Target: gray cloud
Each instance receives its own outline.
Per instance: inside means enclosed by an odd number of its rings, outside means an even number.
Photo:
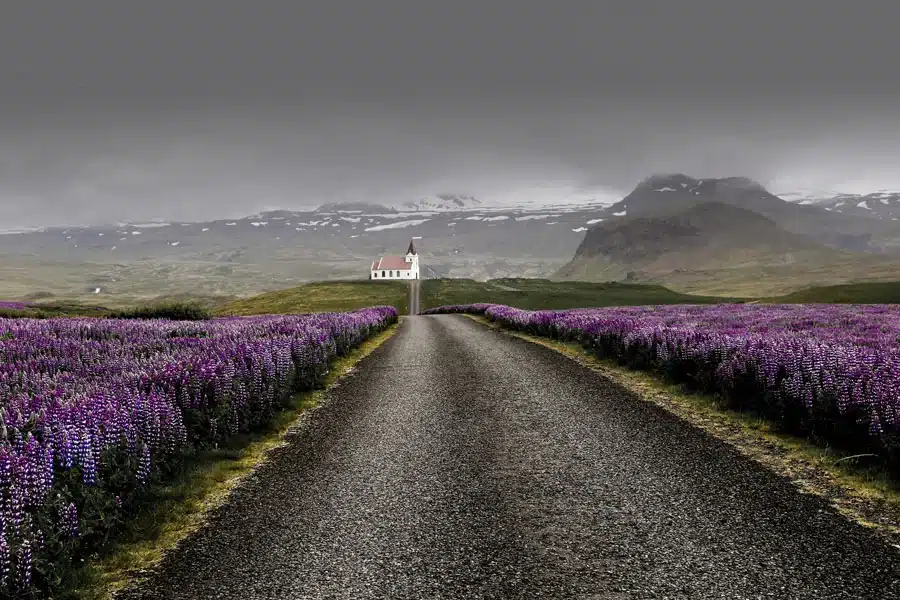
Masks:
[[[85,1],[76,3],[21,2],[0,20],[0,220],[12,226],[156,217],[180,219],[239,215],[269,206],[303,206],[335,199],[391,200],[448,189],[488,194],[550,180],[625,191],[652,171],[686,171],[702,176],[742,174],[776,185],[836,188],[900,186],[892,170],[900,135],[896,22],[900,7],[892,2],[791,1],[742,3],[714,1],[480,2],[250,2],[239,1],[126,3]]]

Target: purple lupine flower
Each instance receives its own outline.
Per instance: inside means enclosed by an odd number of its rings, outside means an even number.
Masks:
[[[0,536],[0,589],[8,586],[10,579],[11,563],[11,559],[9,546],[5,536]]]
[[[294,391],[316,384],[338,351],[345,350],[398,318],[395,308],[376,307],[348,313],[216,319],[202,324],[167,321],[130,321],[86,318],[0,319],[0,414],[0,575],[12,586],[30,582],[31,554],[41,551],[43,532],[32,532],[32,514],[47,502],[54,488],[69,480],[58,475],[77,468],[81,484],[103,488],[106,456],[130,456],[138,460],[135,487],[149,480],[153,471],[197,445],[255,427],[265,415],[271,415]],[[67,535],[78,536],[79,516],[74,503],[61,508],[58,525]],[[213,438],[199,439],[188,423],[209,422]],[[122,495],[115,495],[116,506],[122,507]]]
[[[32,541],[26,537],[22,542],[18,549],[16,560],[16,581],[18,589],[22,591],[26,591],[31,587],[32,567]]]
[[[61,533],[69,538],[73,538],[77,537],[79,532],[78,521],[78,510],[74,503],[70,503],[62,508],[59,520]]]

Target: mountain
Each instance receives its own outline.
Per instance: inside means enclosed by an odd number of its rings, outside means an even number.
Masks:
[[[842,214],[885,220],[900,221],[900,191],[878,191],[866,194],[850,194],[844,193],[811,195],[801,194],[792,194],[785,199],[804,205],[811,205]]]
[[[786,202],[747,179],[697,180],[683,175],[649,177],[623,199],[604,190],[571,188],[556,182],[522,188],[488,199],[442,193],[406,207],[365,202],[325,204],[314,210],[275,210],[238,218],[188,222],[119,223],[95,226],[44,228],[0,236],[0,299],[13,300],[37,293],[60,300],[86,299],[110,305],[179,294],[244,295],[283,288],[314,280],[365,277],[371,261],[381,255],[403,252],[413,236],[422,257],[422,273],[428,277],[461,277],[483,279],[503,277],[551,277],[571,261],[592,226],[612,232],[635,215],[656,220],[712,201],[755,213],[757,199],[764,207],[758,211],[784,234],[794,234],[789,225],[810,211],[814,243],[833,242],[814,251],[822,260],[804,263],[818,284],[840,283],[851,270],[858,276],[900,279],[889,262],[872,263],[873,254],[829,251],[850,248],[888,252],[875,244],[851,243],[855,241],[889,242],[892,222],[843,214],[820,207]],[[610,279],[642,269],[654,275],[665,265],[676,270],[666,275],[681,290],[709,289],[714,282],[723,294],[769,274],[733,266],[728,242],[743,235],[727,222],[717,226],[726,234],[711,237],[715,256],[729,256],[729,261],[709,262],[690,235],[659,231],[642,242],[632,231],[618,238],[618,249],[608,248]],[[651,248],[655,239],[669,239],[668,258],[645,264],[631,256],[641,244]],[[738,258],[763,257],[752,265],[780,264],[763,245],[739,247]],[[807,277],[796,269],[773,274],[792,290],[802,286]],[[771,234],[755,226],[754,237],[778,249]],[[749,223],[756,215],[739,213],[728,218]],[[703,217],[701,231],[712,232],[710,217]],[[860,222],[868,228],[854,235],[851,228]],[[583,276],[598,276],[595,262]],[[791,244],[785,252],[799,252],[800,248]],[[701,277],[694,268],[709,266]]]
[[[665,213],[624,216],[591,227],[570,262],[557,273],[559,278],[594,281],[627,280],[660,283],[679,289],[697,292],[732,293],[743,284],[748,295],[758,295],[760,291],[774,293],[826,280],[842,282],[854,278],[900,278],[900,261],[870,254],[856,253],[829,247],[812,238],[788,231],[778,226],[774,220],[746,208],[722,202],[701,202],[680,210],[675,206]],[[735,182],[738,189],[747,189],[748,183]],[[635,201],[633,206],[647,207]]]
[[[796,260],[796,254],[811,251],[829,253],[833,251],[807,238],[780,229],[772,220],[744,208],[717,202],[708,202],[690,206],[682,211],[663,216],[635,216],[598,224],[588,230],[572,261],[561,270],[563,276],[594,276],[598,268],[603,276],[614,275],[618,277],[628,272],[660,273],[687,267],[702,269],[718,268],[751,262],[790,262]]]
[[[304,211],[267,211],[242,218],[187,222],[123,223],[85,227],[57,227],[0,236],[0,299],[16,299],[40,292],[59,299],[89,299],[111,305],[171,294],[243,295],[288,287],[312,280],[365,277],[371,261],[381,255],[403,253],[411,237],[418,237],[424,275],[482,279],[513,276],[549,277],[571,258],[588,226],[596,221],[596,207],[587,205],[523,208],[494,207],[453,211],[399,211],[376,203],[338,203]]]
[[[756,212],[770,219],[786,231],[812,237],[826,246],[846,250],[879,253],[900,253],[900,223],[874,219],[868,215],[844,213],[811,203],[805,204],[787,201],[772,193],[759,183],[743,177],[697,179],[684,174],[652,175],[642,181],[622,200],[604,210],[606,216],[653,216],[671,214],[701,203],[720,202]]]
[[[483,203],[473,196],[461,194],[446,193],[442,193],[432,196],[424,197],[415,201],[411,201],[400,204],[397,209],[403,211],[440,211],[438,212],[469,210],[481,208]]]
[[[361,202],[340,202],[336,203],[330,203],[322,204],[314,211],[319,214],[356,213],[373,213],[384,214],[397,212],[394,208],[390,208],[380,204]]]
[[[479,200],[471,195],[443,193],[420,198],[414,201],[400,202],[390,206],[379,204],[363,202],[343,202],[323,204],[316,209],[316,213],[360,212],[365,213],[377,213],[381,214],[401,212],[454,212],[484,208],[488,208]],[[490,208],[511,208],[494,206]]]

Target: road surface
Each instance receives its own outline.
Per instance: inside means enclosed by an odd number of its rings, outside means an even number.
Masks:
[[[362,362],[293,433],[289,440],[212,518],[209,525],[170,555],[147,583],[123,596],[130,599],[421,598],[777,599],[900,598],[900,554],[863,528],[842,518],[817,497],[798,493],[792,485],[712,438],[555,352],[486,328],[461,315],[408,317],[397,334]]]

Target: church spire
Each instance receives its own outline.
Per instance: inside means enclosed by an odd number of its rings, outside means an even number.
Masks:
[[[417,254],[415,249],[414,246],[413,240],[411,238],[408,248],[407,252],[408,256],[410,254],[415,255]]]

